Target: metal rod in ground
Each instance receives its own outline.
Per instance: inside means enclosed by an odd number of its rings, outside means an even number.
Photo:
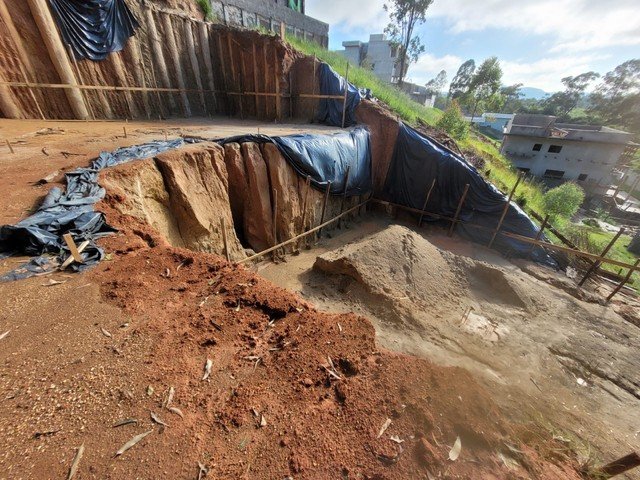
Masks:
[[[223,240],[223,244],[225,257],[227,261],[230,261],[230,255],[228,245],[228,240],[226,227],[226,223],[224,217],[220,218],[221,229]]]
[[[15,152],[9,140],[7,139],[5,139],[5,141],[11,153],[11,154],[15,154]]]
[[[272,225],[274,242],[274,246],[278,244],[277,237],[277,214],[278,202],[277,191],[273,188],[273,204]],[[277,249],[273,251],[273,261],[275,262],[277,259]]]
[[[621,290],[631,277],[634,271],[634,269],[629,269],[627,274],[624,278],[609,295],[606,300],[606,302],[609,302],[618,291]],[[636,267],[640,264],[640,258],[638,259],[637,259],[633,266]]]
[[[633,452],[612,462],[596,470],[596,478],[608,479],[628,471],[639,466],[640,466],[640,456],[637,452]]]
[[[623,226],[616,234],[613,238],[605,248],[600,255],[600,257],[605,257],[605,256],[613,246],[620,236],[624,233],[625,229]],[[600,261],[596,261],[587,271],[584,276],[581,280],[578,285],[582,286],[593,272],[597,270],[600,267],[601,263]]]
[[[321,214],[320,224],[323,224],[330,193],[331,183],[329,180],[327,183]],[[322,228],[319,228],[317,238],[320,239],[321,237]]]
[[[343,193],[341,201],[340,212],[341,215],[343,213],[347,195],[348,183],[350,174],[350,170],[351,166],[347,166],[343,188]],[[341,218],[338,222],[338,228],[341,228],[342,220]]]
[[[544,218],[537,233],[535,237],[535,241],[537,241],[542,237],[544,229],[546,228],[550,215],[547,214]],[[536,246],[535,242],[534,244],[532,244],[527,255],[528,258],[531,258],[531,256]]]
[[[302,217],[300,232],[302,234],[305,230],[306,219],[307,213],[307,208],[308,198],[310,187],[310,175],[307,175],[305,182],[305,189],[303,198]],[[299,241],[296,245],[297,250],[299,248],[300,242]]]
[[[448,236],[451,237],[455,229],[456,223],[457,225],[459,215],[469,190],[469,184],[466,184],[462,195],[458,205],[453,219],[452,220],[450,228],[448,232]]]
[[[349,63],[347,63],[345,81],[345,88],[343,104],[342,121],[342,128],[345,128],[346,116],[347,101],[348,95],[349,85],[348,81],[349,71]]]
[[[520,182],[522,178],[522,174],[518,174],[517,179],[510,193],[502,211],[498,224],[489,242],[488,247],[491,248],[500,229],[503,223],[509,208],[511,201]]]
[[[429,200],[434,188],[436,183],[436,179],[434,178],[427,193],[422,209],[423,212],[425,211]],[[418,227],[422,227],[421,226],[423,220],[424,214],[425,213],[421,213],[418,222]]]

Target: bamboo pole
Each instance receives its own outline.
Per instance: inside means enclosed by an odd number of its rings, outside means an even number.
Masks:
[[[605,302],[609,302],[618,291],[622,289],[629,280],[631,277],[633,273],[633,269],[629,269],[626,275],[623,279],[610,294],[607,298]],[[640,258],[638,259],[637,259],[633,266],[635,268],[636,266],[637,268],[640,263]]]
[[[67,53],[72,61],[75,68],[75,72],[77,80],[83,86],[84,81],[82,76],[76,59],[70,44],[67,44]],[[80,90],[82,96],[84,100],[85,104],[89,111],[92,119],[95,120],[96,118],[91,103],[88,98],[86,90]]]
[[[550,217],[551,216],[547,214],[544,218],[537,233],[536,234],[535,239],[536,241],[540,239],[547,224]],[[536,245],[532,244],[528,253],[528,258],[531,258],[531,254],[532,255]]]
[[[349,85],[348,81],[349,71],[349,63],[347,63],[345,81],[345,88],[343,104],[342,121],[342,128],[345,128],[346,116],[346,112],[348,95]]]
[[[329,198],[331,185],[331,181],[327,182],[327,183],[321,214],[320,224],[323,224],[324,222],[325,215],[328,202]],[[317,239],[321,238],[321,233],[322,229],[321,228],[318,230],[318,234]]]
[[[148,31],[151,38],[151,43],[153,54],[155,58],[155,62],[151,61],[151,70],[154,78],[155,76],[155,66],[158,66],[161,79],[166,88],[170,88],[171,84],[166,61],[164,55],[155,20],[152,9],[146,7],[147,25]],[[169,110],[173,111],[177,108],[174,95],[168,95],[169,106]],[[158,84],[156,80],[154,80],[157,89]]]
[[[516,180],[515,184],[510,192],[507,200],[502,211],[498,224],[492,236],[488,245],[488,248],[491,248],[502,225],[508,211],[512,199],[519,184],[522,179],[522,175],[519,173]]]
[[[344,207],[346,200],[347,194],[348,184],[350,173],[351,165],[347,166],[347,167],[343,189],[343,193],[341,201],[340,212],[340,214],[343,213]],[[338,228],[341,228],[342,220],[338,220]]]
[[[61,81],[70,85],[77,83],[70,63],[66,54],[65,49],[47,4],[45,0],[27,0],[30,9],[44,43],[47,49],[48,54]],[[76,87],[65,91],[68,100],[72,111],[76,117],[83,120],[89,118],[89,113],[83,97],[80,91]]]
[[[616,234],[602,252],[600,257],[604,258],[605,256],[613,246],[620,236],[624,233],[625,229],[623,226]],[[592,273],[598,269],[600,265],[600,261],[597,261],[588,269],[584,276],[578,284],[579,286],[583,285]]]
[[[454,231],[456,224],[458,221],[458,217],[459,215],[469,190],[469,184],[466,184],[462,195],[459,202],[453,219],[452,220],[450,228],[448,232],[448,236],[451,237]]]
[[[436,184],[436,178],[434,178],[427,193],[422,209],[424,211],[425,211],[429,200]],[[418,228],[420,228],[422,224],[424,213],[421,213],[417,224]]]
[[[118,52],[113,52],[109,57],[112,61],[116,76],[123,87],[128,87],[126,74],[125,73],[122,58],[122,51]],[[136,105],[130,90],[124,90],[124,95],[129,113],[129,118],[135,118],[139,117],[139,112]]]
[[[276,250],[299,240],[299,239],[312,234],[318,231],[352,212],[368,202],[370,200],[367,200],[351,208],[339,215],[301,234],[295,236],[287,240],[237,262],[239,264],[248,262],[272,252]]]
[[[19,119],[25,117],[21,109],[18,107],[14,93],[6,84],[7,82],[2,81],[0,85],[0,111],[4,117]],[[2,80],[4,75],[4,71],[0,71],[0,80]]]
[[[173,26],[171,21],[171,17],[168,13],[163,15],[164,37],[166,39],[168,48],[171,53],[175,74],[179,87],[182,91],[181,96],[183,107],[183,111],[186,117],[191,117],[192,113],[189,101],[185,91],[186,90],[184,77],[182,69],[182,59],[179,55],[173,30]]]

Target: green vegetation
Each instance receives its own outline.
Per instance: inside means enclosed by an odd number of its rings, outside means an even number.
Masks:
[[[209,0],[197,0],[197,3],[201,9],[205,17],[206,22],[207,21],[212,21],[214,20],[214,16],[212,8]]]
[[[575,214],[582,204],[585,198],[584,190],[576,184],[570,182],[566,182],[557,187],[548,190],[544,195],[543,199],[546,212],[551,215],[554,220],[560,216],[569,218]]]
[[[393,86],[377,78],[371,71],[349,65],[349,81],[360,88],[370,89],[376,98],[387,105],[403,120],[408,123],[414,125],[420,120],[434,126],[442,113],[439,109],[428,108],[413,101],[410,97]],[[329,51],[316,43],[288,35],[287,40],[293,47],[308,55],[315,55],[321,60],[328,64],[341,75],[345,76],[348,60],[338,53]]]
[[[447,132],[455,139],[462,140],[468,136],[469,130],[469,124],[463,117],[458,102],[454,99],[436,124],[437,127]]]

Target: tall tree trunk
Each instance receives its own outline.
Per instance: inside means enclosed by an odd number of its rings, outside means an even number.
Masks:
[[[478,104],[480,100],[480,98],[478,97],[476,97],[476,101],[474,105],[474,107],[471,118],[471,123],[473,123],[473,119],[474,119]]]
[[[407,24],[407,30],[402,47],[401,52],[400,69],[398,77],[398,86],[401,87],[404,81],[405,76],[404,71],[406,63],[406,59],[409,46],[413,29],[414,19],[414,10],[412,10],[410,14],[409,20]]]

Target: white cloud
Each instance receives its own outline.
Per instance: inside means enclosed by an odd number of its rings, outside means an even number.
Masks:
[[[388,17],[383,8],[385,0],[311,0],[306,3],[305,13],[310,16],[317,19],[330,24],[332,26],[339,24],[343,27],[352,28],[365,28],[372,33],[380,31],[388,24]]]
[[[503,83],[507,85],[518,83],[524,83],[528,87],[533,87],[540,88],[548,92],[553,92],[563,89],[561,82],[561,78],[568,76],[574,76],[593,69],[591,66],[593,62],[607,58],[607,55],[571,55],[543,58],[534,62],[526,61],[500,61],[503,71]]]
[[[460,33],[474,31],[481,31],[491,28],[516,30],[524,34],[528,33],[547,36],[553,45],[550,51],[560,53],[589,50],[614,46],[640,45],[640,17],[638,0],[527,0],[436,0],[427,14],[431,17],[441,17],[448,23],[452,33]]]
[[[461,58],[454,55],[447,55],[438,57],[429,53],[424,53],[416,63],[410,66],[406,80],[423,86],[426,82],[434,77],[443,69],[447,72],[449,82],[463,61]]]

